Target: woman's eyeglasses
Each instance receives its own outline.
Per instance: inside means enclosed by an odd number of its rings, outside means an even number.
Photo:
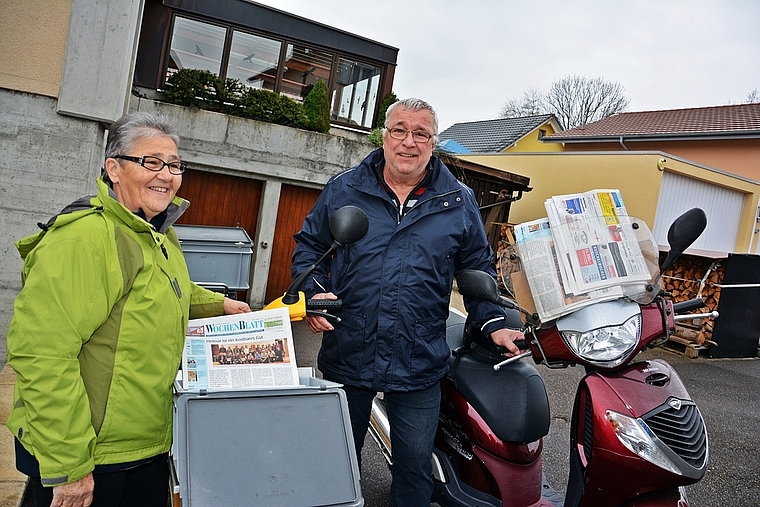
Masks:
[[[168,167],[171,174],[176,175],[181,175],[187,168],[187,164],[183,162],[166,162],[157,157],[149,156],[138,157],[122,155],[117,155],[110,158],[126,160],[134,162],[151,171],[156,172],[160,172],[164,167]]]

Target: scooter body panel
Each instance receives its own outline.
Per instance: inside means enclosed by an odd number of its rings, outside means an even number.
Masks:
[[[491,454],[482,449],[476,447],[474,451],[484,464],[495,480],[499,490],[499,496],[504,506],[520,507],[525,506],[553,506],[548,500],[542,499],[542,461],[539,453],[536,460],[529,464],[512,463]]]
[[[584,506],[603,505],[624,505],[641,495],[646,494],[650,505],[677,506],[686,505],[672,495],[678,487],[696,482],[704,475],[707,459],[707,438],[703,420],[682,382],[672,367],[663,361],[645,361],[630,365],[614,373],[595,372],[588,375],[580,383],[574,409],[571,451],[579,461],[583,480],[571,477],[569,488],[583,487],[577,505]],[[680,472],[666,470],[632,452],[621,442],[607,416],[607,411],[613,411],[631,418],[644,420],[660,450]]]
[[[540,439],[532,442],[524,443],[505,442],[498,437],[478,412],[456,388],[450,379],[444,379],[441,384],[442,392],[442,397],[438,436],[454,442],[447,444],[453,448],[457,448],[459,453],[467,457],[472,453],[473,446],[477,446],[492,454],[500,457],[505,460],[523,465],[533,463],[540,455],[542,448],[542,443]]]
[[[542,468],[541,453],[543,446],[542,440],[526,443],[505,442],[499,439],[487,424],[454,386],[450,379],[442,381],[442,399],[441,414],[436,441],[437,454],[441,455],[452,464],[451,469],[457,471],[446,477],[447,481],[461,482],[492,497],[495,503],[500,501],[504,506],[524,507],[531,506],[553,506],[542,497]],[[441,505],[460,505],[455,499],[446,500],[445,495],[454,495],[463,488],[459,485],[452,487],[438,486],[438,492],[445,497],[437,500]]]

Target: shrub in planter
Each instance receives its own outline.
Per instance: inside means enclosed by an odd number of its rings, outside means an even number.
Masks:
[[[167,80],[167,87],[165,91],[168,100],[173,103],[188,107],[195,107],[202,108],[206,107],[214,88],[213,84],[216,77],[211,71],[195,69],[181,69],[170,76]]]
[[[327,86],[324,81],[318,80],[309,91],[304,100],[303,107],[309,123],[308,130],[324,133],[328,133],[330,129],[330,115],[329,92]]]
[[[399,100],[395,93],[391,91],[384,99],[380,107],[378,112],[378,116],[376,124],[376,128],[383,129],[385,124],[386,114],[387,110],[391,105]]]
[[[214,92],[211,96],[210,105],[211,109],[218,112],[237,115],[241,114],[240,109],[241,98],[245,87],[239,80],[230,78],[221,78],[215,75],[211,84]]]
[[[301,105],[292,99],[267,90],[249,88],[242,93],[241,103],[242,107],[242,116],[252,119],[294,127],[301,128],[306,128],[309,121]]]
[[[382,147],[382,128],[375,128],[369,133],[368,137],[368,141],[377,147]]]

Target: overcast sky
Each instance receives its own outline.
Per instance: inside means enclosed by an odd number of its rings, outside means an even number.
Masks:
[[[393,90],[401,98],[413,96],[430,102],[439,114],[441,131],[455,123],[497,118],[504,103],[511,98],[519,99],[529,87],[546,92],[553,82],[573,74],[589,78],[601,78],[621,85],[630,101],[628,111],[684,108],[743,103],[755,88],[760,92],[760,0],[745,0],[507,0],[255,0],[264,4],[398,48],[399,52]]]

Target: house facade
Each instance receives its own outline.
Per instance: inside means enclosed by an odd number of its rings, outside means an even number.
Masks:
[[[667,231],[672,220],[685,211],[695,206],[704,209],[708,217],[708,226],[706,231],[687,253],[712,258],[724,258],[730,253],[760,253],[757,213],[760,196],[760,183],[714,168],[659,151],[625,152],[621,151],[585,152],[547,154],[533,153],[458,155],[463,160],[529,177],[532,189],[513,205],[509,217],[511,223],[521,223],[546,216],[544,201],[552,196],[587,191],[596,188],[615,188],[621,191],[628,213],[643,218],[652,230],[661,248],[667,250]]]
[[[106,127],[125,112],[138,110],[162,113],[178,128],[181,137],[180,154],[189,166],[179,194],[194,203],[184,220],[188,223],[244,227],[254,240],[251,285],[246,297],[254,308],[284,291],[290,280],[289,266],[292,238],[325,182],[334,174],[357,163],[374,147],[365,140],[385,93],[391,89],[397,49],[245,0],[202,2],[170,0],[6,0],[0,18],[0,202],[0,336],[6,336],[14,298],[22,286],[19,275],[22,263],[12,242],[37,231],[37,222],[44,222],[78,197],[96,192],[95,181],[101,170]],[[267,89],[300,100],[316,79],[325,79],[331,93],[332,133],[322,134],[163,103],[165,77],[178,68],[206,68],[230,77],[244,77],[246,86]],[[5,339],[0,340],[0,361],[5,362]]]
[[[546,136],[544,142],[561,144],[566,152],[660,151],[754,181],[760,181],[760,103],[696,108],[638,112],[626,112],[583,126]]]
[[[457,123],[441,132],[439,136],[441,142],[445,148],[447,142],[453,141],[458,148],[463,146],[464,150],[456,149],[454,153],[480,153],[557,152],[562,151],[562,146],[552,143],[542,143],[543,138],[563,130],[553,114],[545,114],[516,118],[507,118]]]

